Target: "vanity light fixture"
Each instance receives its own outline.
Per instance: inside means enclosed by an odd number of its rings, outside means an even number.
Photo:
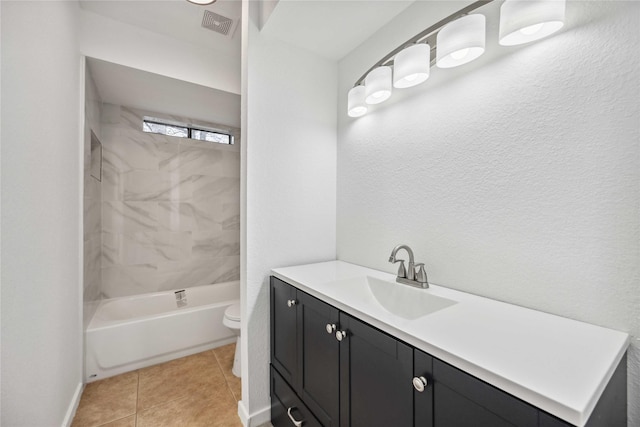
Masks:
[[[188,2],[199,5],[209,5],[214,3],[218,0],[187,0]]]
[[[541,39],[558,31],[563,27],[564,23],[566,5],[564,0],[506,0],[502,5],[500,9],[500,19],[499,44],[505,46],[518,45]]]
[[[431,49],[429,44],[423,43],[411,45],[404,49],[397,54],[394,59],[393,70],[393,86],[396,88],[406,88],[418,85],[428,79],[430,71],[430,53]]]
[[[348,94],[348,116],[359,117],[367,113],[368,105],[380,104],[391,96],[392,88],[408,88],[419,84],[428,79],[431,65],[435,64],[440,68],[452,68],[468,63],[482,55],[485,49],[486,19],[484,15],[470,13],[495,0],[478,0],[441,20],[405,42],[377,62],[362,76],[356,82]],[[500,21],[499,44],[505,46],[521,44],[540,39],[556,32],[563,27],[564,21],[566,0],[505,0],[500,10]]]
[[[390,66],[379,66],[368,73],[365,79],[365,102],[370,105],[382,103],[391,96],[392,90],[392,70]]]
[[[351,117],[359,117],[367,113],[368,108],[365,99],[365,86],[360,85],[354,87],[349,91],[348,96],[348,115]]]
[[[453,68],[467,63],[476,59],[484,53],[485,49],[486,20],[484,15],[478,14],[473,14],[462,17],[445,25],[437,34],[437,56],[436,63],[439,68]]]

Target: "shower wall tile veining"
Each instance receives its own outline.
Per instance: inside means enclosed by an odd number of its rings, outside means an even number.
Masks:
[[[216,283],[239,279],[240,249],[239,219],[240,171],[239,130],[225,126],[108,104],[104,104],[102,119],[103,146],[102,217],[102,288],[104,296],[108,298]],[[226,130],[235,136],[235,145],[228,145],[142,132],[142,124],[144,116]]]

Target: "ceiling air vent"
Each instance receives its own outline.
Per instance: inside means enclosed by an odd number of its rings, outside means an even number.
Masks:
[[[233,20],[215,13],[205,9],[202,23],[202,27],[206,28],[224,35],[228,35],[233,23]]]

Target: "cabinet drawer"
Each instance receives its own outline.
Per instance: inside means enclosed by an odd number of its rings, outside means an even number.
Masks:
[[[538,412],[536,408],[460,370],[439,360],[433,359],[435,426],[460,427],[475,427],[479,425],[530,427],[538,427]]]
[[[323,427],[313,415],[310,410],[306,407],[273,366],[271,366],[271,421],[274,427]]]

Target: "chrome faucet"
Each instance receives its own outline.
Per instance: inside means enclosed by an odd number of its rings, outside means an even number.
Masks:
[[[401,244],[396,246],[393,250],[389,258],[389,262],[394,263],[400,263],[398,270],[396,281],[400,283],[422,288],[428,288],[428,283],[426,271],[423,263],[414,263],[414,255],[412,250],[409,246]],[[404,260],[396,258],[397,252],[404,248],[409,256],[408,268],[405,270]]]

